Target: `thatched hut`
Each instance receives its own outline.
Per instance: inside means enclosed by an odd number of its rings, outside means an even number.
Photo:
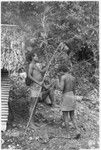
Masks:
[[[24,43],[24,32],[18,27],[20,26],[12,25],[7,25],[3,24],[1,27],[1,69],[6,69],[8,71],[12,71],[12,72],[19,69],[22,65],[23,66],[25,60]]]

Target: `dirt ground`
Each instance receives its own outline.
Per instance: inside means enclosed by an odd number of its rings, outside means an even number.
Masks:
[[[62,113],[60,109],[59,105],[57,105],[53,108],[41,103],[39,103],[36,112],[35,119],[35,123],[36,127],[32,128],[29,126],[26,133],[24,135],[25,128],[27,124],[27,122],[23,122],[23,120],[19,122],[20,123],[16,122],[12,125],[15,127],[4,132],[2,132],[2,149],[6,149],[13,150],[17,149],[24,150],[69,150],[88,149],[92,149],[99,148],[99,121],[98,123],[99,117],[99,113],[95,106],[89,107],[89,104],[82,102],[77,102],[77,105],[75,113],[75,119],[78,127],[80,131],[80,137],[79,137],[75,139],[76,131],[73,127],[72,123],[70,122],[69,126],[70,126],[71,139],[67,139],[67,133],[64,124],[63,125]]]

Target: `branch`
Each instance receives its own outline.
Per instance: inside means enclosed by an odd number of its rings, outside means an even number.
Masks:
[[[75,38],[82,39],[81,35],[76,35],[74,36],[68,40],[64,41],[65,42],[68,44],[70,42]]]
[[[42,25],[44,32],[44,37],[43,35],[45,45],[45,49],[44,49],[46,57],[46,58],[47,64],[49,60],[48,59],[48,55],[46,50],[47,46],[47,39],[46,41],[47,34],[47,30],[45,26],[46,22],[46,18],[45,13],[44,11],[43,18],[41,19],[42,21],[41,20],[42,24]]]
[[[15,26],[14,27],[19,25],[6,24],[1,24],[1,26],[13,26],[11,27]]]

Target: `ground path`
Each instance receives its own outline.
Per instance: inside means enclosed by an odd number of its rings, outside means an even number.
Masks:
[[[78,122],[82,122],[79,127],[81,131],[81,138],[79,139],[74,139],[73,138],[75,135],[75,130],[70,122],[70,127],[72,138],[72,139],[66,139],[66,132],[65,127],[62,126],[61,114],[59,112],[59,108],[52,109],[51,107],[39,103],[38,106],[36,113],[35,122],[37,127],[36,130],[34,130],[29,126],[25,137],[24,134],[23,135],[26,126],[26,122],[25,124],[24,122],[17,125],[17,127],[13,128],[2,134],[2,137],[4,141],[3,148],[12,148],[13,150],[16,148],[23,150],[48,150],[71,150],[76,149],[74,150],[79,150],[79,148],[88,149],[94,149],[98,148],[98,142],[99,130],[97,122],[98,118],[98,112],[95,112],[88,114],[84,114],[86,108],[84,106],[84,112],[80,112],[79,116],[76,116],[80,118],[78,118]],[[94,113],[95,116],[93,118],[93,113]],[[95,117],[96,115],[96,119]]]

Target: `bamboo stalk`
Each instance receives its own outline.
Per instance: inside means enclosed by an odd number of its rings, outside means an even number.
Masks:
[[[25,129],[24,136],[26,132],[31,120],[33,113],[33,112],[36,107],[38,100],[38,98],[42,89],[42,87],[40,87],[39,94],[35,102],[35,104],[30,115],[29,120]],[[44,81],[47,75],[49,67],[51,63],[54,58],[57,51],[62,44],[63,43],[60,43],[55,51],[48,64],[46,72],[43,79],[42,83],[44,83]]]
[[[1,24],[1,26],[17,26],[19,25],[7,24]]]

